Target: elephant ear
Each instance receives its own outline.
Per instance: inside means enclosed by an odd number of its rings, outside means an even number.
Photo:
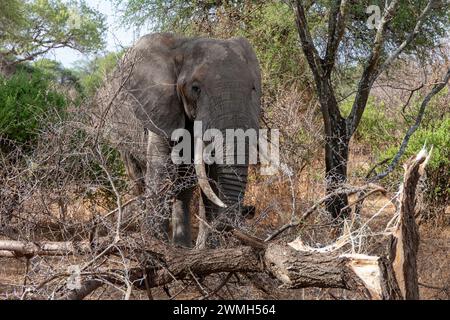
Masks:
[[[250,68],[254,81],[255,87],[258,97],[262,96],[261,95],[261,77],[260,66],[256,55],[251,45],[247,39],[242,37],[230,38],[233,45],[233,49],[237,49],[246,60]]]
[[[177,49],[186,40],[169,33],[155,33],[143,37],[135,44],[127,58],[127,64],[132,68],[126,84],[127,93],[131,99],[135,115],[145,129],[169,139],[174,130],[180,128],[184,128],[185,122],[185,116],[183,106],[178,96],[176,87],[177,79],[177,61],[182,60],[182,55]]]

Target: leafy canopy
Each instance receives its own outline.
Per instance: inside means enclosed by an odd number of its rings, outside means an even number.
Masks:
[[[103,36],[106,29],[105,19],[103,15],[86,5],[85,1],[41,0],[0,0],[1,9],[0,14],[0,51],[10,59],[16,58],[18,61],[31,60],[55,48],[68,47],[83,52],[91,52],[100,49],[104,46]]]

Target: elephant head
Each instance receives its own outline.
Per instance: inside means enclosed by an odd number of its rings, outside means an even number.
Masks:
[[[216,129],[225,134],[226,129],[254,129],[257,133],[260,110],[261,83],[259,65],[255,54],[247,40],[240,38],[225,40],[202,38],[186,38],[167,33],[158,33],[145,36],[138,41],[127,58],[128,64],[133,71],[123,79],[134,115],[149,136],[146,157],[147,182],[156,185],[159,178],[159,169],[168,159],[171,147],[170,138],[174,130],[184,128],[192,131],[194,121],[201,121],[203,130]],[[225,210],[242,214],[243,208],[242,203],[247,181],[248,165],[248,155],[244,154],[246,161],[240,164],[215,164],[207,166],[201,161],[195,167],[199,183],[204,195],[207,214],[210,218]],[[196,147],[193,157],[197,160],[201,158],[201,148]],[[230,146],[225,148],[225,159]]]

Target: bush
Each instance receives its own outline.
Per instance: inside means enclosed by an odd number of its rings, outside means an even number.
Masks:
[[[395,141],[395,137],[393,133],[396,127],[396,123],[394,119],[386,114],[386,109],[383,103],[377,103],[373,97],[369,97],[367,104],[359,125],[353,138],[361,142],[371,143],[372,146]],[[344,116],[348,116],[350,113],[354,99],[352,96],[342,103],[340,107],[341,112]]]
[[[433,145],[433,151],[430,161],[427,166],[428,182],[429,191],[427,197],[435,203],[447,203],[449,199],[450,189],[449,180],[450,182],[450,173],[448,169],[450,164],[450,118],[448,115],[443,119],[432,122],[426,127],[420,128],[412,135],[405,152],[401,159],[403,161],[418,153],[425,144],[429,148]],[[380,159],[391,158],[398,152],[398,143],[388,149],[380,155]],[[400,171],[400,167],[396,170]]]
[[[63,110],[67,104],[65,97],[52,88],[51,80],[44,73],[37,69],[33,69],[30,71],[20,70],[8,79],[0,75],[0,137],[21,143],[25,143],[29,142],[35,138],[42,123],[42,119],[50,117]]]
[[[47,77],[53,82],[58,84],[62,86],[66,86],[75,89],[80,94],[82,89],[78,78],[72,70],[66,68],[59,62],[52,60],[43,58],[35,62],[33,65],[37,68]]]
[[[118,61],[123,55],[124,51],[114,53],[109,53],[104,56],[95,58],[94,60],[88,61],[74,72],[80,80],[80,83],[84,94],[88,97],[94,95],[98,88],[102,85],[105,78],[116,66]]]

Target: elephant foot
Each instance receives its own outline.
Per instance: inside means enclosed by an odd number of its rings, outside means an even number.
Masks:
[[[186,201],[183,201],[183,199],[177,199],[174,203],[173,207],[172,216],[172,240],[174,244],[188,248],[192,248],[192,241],[189,211],[187,207]]]

